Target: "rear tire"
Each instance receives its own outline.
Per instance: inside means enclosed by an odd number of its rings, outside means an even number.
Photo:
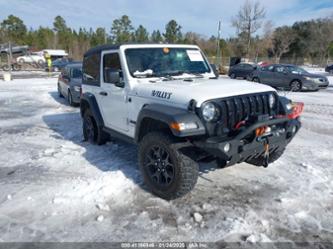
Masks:
[[[190,158],[179,151],[176,147],[177,142],[169,135],[159,132],[153,132],[146,135],[139,144],[138,156],[139,160],[139,166],[145,182],[146,184],[153,193],[162,198],[168,200],[175,199],[184,196],[192,190],[196,184],[199,172],[199,167],[197,163]]]
[[[84,113],[83,118],[83,132],[84,140],[89,142],[93,144],[101,145],[105,144],[108,140],[108,134],[107,134],[103,131],[101,127],[98,126],[96,121],[93,115],[90,110],[91,109],[87,109]]]
[[[236,79],[236,76],[233,72],[230,76],[231,79]]]
[[[2,67],[3,71],[9,71],[10,69],[11,68],[7,65],[5,65]]]
[[[280,150],[273,152],[275,153],[270,154],[269,159],[269,163],[272,163],[279,159],[283,154],[285,149]],[[263,166],[264,164],[264,160],[265,160],[263,156],[262,156],[258,158],[254,158],[247,161],[246,162],[253,165],[258,166]]]
[[[332,74],[333,76],[333,70],[332,68],[329,72],[329,74]]]

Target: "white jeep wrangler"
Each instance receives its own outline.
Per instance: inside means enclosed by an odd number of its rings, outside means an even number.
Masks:
[[[83,133],[86,140],[96,144],[102,144],[112,137],[139,144],[138,155],[139,166],[146,183],[153,193],[165,199],[173,199],[184,195],[192,190],[197,181],[199,170],[198,163],[202,161],[215,160],[222,166],[229,166],[242,162],[265,167],[280,157],[288,144],[300,128],[299,117],[303,108],[302,103],[293,103],[285,97],[280,97],[273,88],[260,84],[228,79],[219,79],[215,69],[208,62],[202,51],[196,46],[189,45],[149,44],[139,45],[102,46],[91,49],[85,54],[83,64],[83,78],[81,102],[81,113],[83,120]]]

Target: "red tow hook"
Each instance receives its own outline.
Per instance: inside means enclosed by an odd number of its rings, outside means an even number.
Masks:
[[[235,129],[238,130],[239,129],[246,124],[246,121],[244,120],[239,122],[235,125]]]

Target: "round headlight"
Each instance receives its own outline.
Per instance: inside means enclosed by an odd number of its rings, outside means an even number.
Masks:
[[[276,100],[275,96],[272,94],[270,94],[269,97],[269,105],[271,109],[274,107]]]
[[[202,107],[202,114],[205,121],[209,122],[215,119],[216,119],[219,114],[218,108],[212,103],[204,103]]]

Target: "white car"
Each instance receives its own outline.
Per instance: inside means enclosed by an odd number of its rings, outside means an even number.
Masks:
[[[45,56],[40,55],[40,53],[33,53],[26,55],[17,57],[16,61],[21,64],[28,63],[38,63],[40,65],[44,64],[46,61],[44,57]]]
[[[151,44],[149,45],[138,45],[102,46],[91,49],[85,54],[83,62],[83,77],[80,107],[83,124],[83,133],[85,140],[98,144],[104,144],[110,137],[121,139],[138,145],[138,163],[146,185],[157,195],[166,199],[172,199],[180,197],[191,191],[196,184],[199,173],[199,161],[216,160],[220,166],[229,166],[244,162],[254,165],[266,167],[282,155],[287,145],[294,137],[301,126],[299,117],[303,109],[303,103],[293,103],[288,99],[277,94],[276,90],[266,85],[220,78],[199,48],[191,45]]]

